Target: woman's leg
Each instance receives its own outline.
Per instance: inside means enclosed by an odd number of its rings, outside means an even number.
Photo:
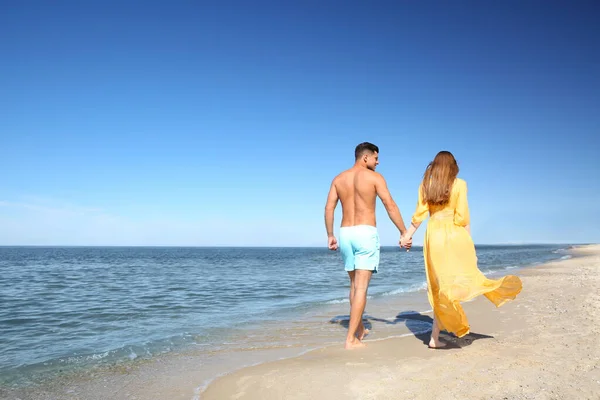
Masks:
[[[438,348],[446,346],[446,344],[440,341],[439,338],[440,330],[437,319],[434,314],[434,316],[432,329],[431,338],[429,344],[430,349],[431,348]]]

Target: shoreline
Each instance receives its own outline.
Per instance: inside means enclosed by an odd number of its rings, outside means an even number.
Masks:
[[[464,305],[473,333],[461,339],[442,333],[442,338],[450,345],[448,349],[432,350],[424,346],[429,333],[410,336],[366,341],[368,348],[350,351],[342,350],[340,345],[314,350],[301,356],[241,369],[213,380],[197,398],[202,399],[350,398],[397,399],[473,398],[468,395],[477,392],[477,398],[526,398],[557,399],[561,398],[600,399],[600,353],[594,336],[599,333],[600,302],[600,245],[571,246],[567,253],[573,257],[518,270],[525,288],[516,300],[497,308],[481,296]],[[578,343],[571,347],[565,337]],[[423,312],[418,318],[425,320],[429,317]],[[553,343],[552,349],[540,344]],[[571,318],[564,322],[565,313]],[[504,273],[518,273],[510,270]]]
[[[329,330],[329,334],[316,338],[307,336],[303,326],[288,324],[287,329],[277,327],[282,321],[271,321],[260,328],[265,332],[255,332],[264,347],[242,349],[238,348],[200,353],[193,351],[159,356],[155,359],[141,360],[134,365],[116,366],[107,370],[61,378],[49,384],[30,389],[6,391],[0,386],[0,398],[43,399],[49,398],[58,399],[131,399],[135,398],[154,399],[204,399],[207,394],[214,389],[213,385],[233,374],[252,368],[260,368],[266,364],[282,362],[308,356],[324,349],[338,347],[347,325],[347,301],[332,304],[324,304],[312,313],[313,322]],[[375,326],[366,342],[375,344],[393,340],[407,340],[411,337],[428,335],[430,324],[427,319],[431,312],[424,289],[413,292],[405,292],[377,297],[369,300],[365,313],[368,323]],[[507,267],[492,274],[521,274],[522,271],[533,270],[547,263],[540,263],[514,268]],[[292,339],[293,346],[270,345],[281,332],[296,334]],[[571,255],[573,250],[571,246],[565,253]],[[410,313],[398,313],[399,308]],[[410,319],[410,314],[419,318]],[[549,263],[562,262],[557,259]]]

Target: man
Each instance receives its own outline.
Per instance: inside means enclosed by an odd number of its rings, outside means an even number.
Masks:
[[[342,206],[342,218],[339,247],[345,267],[350,279],[350,319],[345,348],[350,349],[367,346],[361,341],[368,332],[363,325],[362,318],[366,303],[367,291],[372,274],[378,271],[380,247],[376,224],[375,208],[377,195],[380,198],[390,218],[402,235],[406,230],[401,214],[388,189],[384,176],[374,171],[379,163],[378,157],[379,149],[373,144],[366,142],[358,145],[355,150],[355,163],[353,167],[341,173],[333,179],[325,208],[325,222],[328,238],[328,248],[334,251],[338,249],[338,243],[333,231],[334,211],[340,199]],[[405,246],[410,249],[411,241]]]

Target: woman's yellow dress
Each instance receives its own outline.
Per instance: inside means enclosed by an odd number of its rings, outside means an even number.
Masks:
[[[428,296],[440,328],[461,337],[470,332],[468,321],[460,303],[474,298],[483,294],[498,307],[510,300],[515,299],[522,289],[521,280],[516,276],[508,275],[496,280],[489,279],[478,269],[475,248],[471,237],[465,228],[470,219],[467,197],[467,185],[465,181],[457,178],[454,183],[448,205],[430,207],[423,201],[421,189],[415,213],[412,218],[412,223],[420,223],[430,216],[425,235],[423,251],[428,287]]]

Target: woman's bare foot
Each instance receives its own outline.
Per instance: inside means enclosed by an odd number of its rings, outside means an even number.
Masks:
[[[439,341],[439,338],[438,340],[434,340],[432,337],[431,339],[428,346],[428,347],[432,349],[442,348],[446,346],[446,343]]]
[[[366,347],[367,345],[362,342],[356,338],[353,339],[355,340],[349,341],[347,340],[345,345],[345,349],[349,350]]]
[[[439,338],[440,330],[437,318],[434,317],[432,328],[432,331],[430,341],[428,347],[432,349],[442,348],[446,346],[446,344],[440,341]]]

